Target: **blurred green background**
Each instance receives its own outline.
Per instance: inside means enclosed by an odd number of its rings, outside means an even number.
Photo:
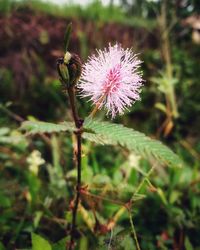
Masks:
[[[72,21],[73,29],[69,50],[80,55],[83,62],[98,48],[103,48],[110,43],[120,42],[123,47],[132,47],[143,62],[142,68],[145,81],[141,96],[141,101],[134,104],[124,116],[117,117],[114,122],[121,123],[162,141],[176,152],[185,162],[184,169],[174,169],[157,165],[150,177],[151,184],[143,180],[151,167],[151,163],[138,156],[119,147],[99,146],[87,142],[83,143],[83,184],[87,185],[94,196],[82,197],[82,205],[78,214],[77,249],[83,250],[92,249],[135,249],[130,226],[129,215],[126,211],[118,218],[112,232],[106,232],[103,226],[108,224],[120,209],[130,198],[142,181],[143,184],[137,201],[133,204],[131,213],[141,249],[200,250],[200,153],[199,131],[200,91],[199,87],[200,71],[200,0],[156,0],[119,0],[116,5],[114,0],[105,5],[98,1],[92,1],[86,5],[74,4],[56,5],[39,1],[22,1],[0,0],[0,180],[0,249],[31,249],[31,233],[35,232],[53,244],[68,235],[71,218],[70,204],[73,198],[76,173],[74,168],[72,155],[74,138],[67,134],[24,136],[18,128],[23,120],[41,120],[51,122],[59,122],[71,119],[69,104],[60,84],[56,71],[56,58],[63,56],[63,39],[67,24]],[[90,103],[79,98],[79,110],[82,117],[87,116],[91,109]],[[97,116],[109,120],[102,110]]]

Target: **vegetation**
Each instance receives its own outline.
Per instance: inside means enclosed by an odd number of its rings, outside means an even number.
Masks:
[[[83,250],[92,249],[161,249],[200,250],[200,205],[199,194],[200,190],[199,119],[199,82],[200,44],[194,38],[195,28],[186,21],[191,16],[195,18],[198,13],[198,1],[145,1],[120,1],[120,7],[114,5],[102,6],[99,0],[85,7],[70,5],[59,7],[37,1],[25,1],[18,3],[6,0],[1,0],[0,5],[1,42],[0,51],[0,91],[1,95],[0,106],[0,228],[0,250],[8,249],[58,250],[67,249],[67,244],[70,240],[72,215],[77,175],[73,153],[76,137],[73,133],[76,129],[71,115],[69,101],[58,79],[56,68],[56,58],[62,56],[64,33],[68,22],[73,21],[73,29],[69,46],[69,50],[80,55],[83,61],[97,48],[102,48],[110,42],[118,41],[125,47],[133,47],[143,62],[142,68],[145,81],[140,102],[136,102],[125,115],[117,117],[114,122],[101,111],[97,114],[98,120],[86,118],[83,125],[81,201],[77,213],[77,227],[75,233],[75,249]],[[78,107],[81,117],[87,117],[91,109],[90,103],[78,97]]]

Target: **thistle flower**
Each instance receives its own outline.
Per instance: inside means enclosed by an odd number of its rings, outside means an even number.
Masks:
[[[135,101],[140,99],[139,95],[143,80],[142,81],[141,73],[137,70],[140,66],[141,62],[133,52],[129,49],[123,49],[118,43],[113,46],[109,45],[108,49],[101,50],[97,50],[97,55],[92,55],[88,60],[83,67],[82,75],[78,87],[81,93],[81,97],[90,97],[90,99],[100,110],[103,106],[107,110],[107,114],[111,114],[113,119],[117,114],[123,114],[126,108],[131,106]]]

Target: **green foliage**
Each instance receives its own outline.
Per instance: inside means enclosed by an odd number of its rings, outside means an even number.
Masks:
[[[69,241],[69,237],[66,237],[62,239],[56,243],[52,245],[52,250],[66,250],[66,242]]]
[[[0,250],[5,250],[5,248],[1,242],[0,243]]]
[[[92,133],[92,137],[90,134],[84,134],[83,136],[88,139],[97,143],[103,143],[107,144],[120,145],[129,149],[141,155],[150,160],[154,158],[162,164],[166,164],[170,166],[181,167],[183,164],[180,158],[175,154],[167,147],[160,142],[152,139],[139,132],[129,128],[127,128],[122,125],[109,123],[110,122],[100,122],[96,120],[86,119],[84,123],[84,128],[88,129]]]
[[[12,9],[13,0],[1,0],[0,3],[0,13],[2,13],[6,14],[10,13],[10,12]]]
[[[57,5],[44,2],[40,0],[29,0],[31,1],[21,0],[19,3],[14,0],[2,0],[2,3],[0,3],[0,10],[3,14],[11,12],[14,7],[23,8],[26,6],[35,11],[39,11],[53,16],[77,18],[89,19],[94,21],[103,22],[112,22],[119,23],[130,26],[139,27],[143,27],[147,29],[151,30],[155,27],[156,23],[153,19],[148,21],[144,18],[136,17],[131,16],[127,17],[126,12],[119,6],[111,5],[113,6],[105,6],[98,0],[92,1],[83,8],[78,4],[69,3],[64,5],[61,7]]]
[[[84,123],[84,128],[86,132],[83,133],[83,137],[91,141],[102,144],[115,145],[119,145],[137,153],[150,160],[154,158],[160,163],[176,167],[182,167],[183,163],[179,157],[175,154],[167,147],[160,142],[152,139],[139,132],[129,128],[123,126],[118,124],[114,124],[107,122],[102,122],[95,120],[90,119],[86,119]],[[21,129],[26,131],[28,135],[29,134],[42,133],[48,133],[68,131],[73,132],[75,128],[72,122],[64,122],[61,124],[48,123],[44,122],[38,122],[26,121],[22,123]]]
[[[24,122],[23,122],[20,129],[26,131],[28,135],[29,134],[44,133],[62,132],[67,131],[73,132],[75,128],[72,122],[64,122],[60,124],[49,123],[45,122],[37,121],[26,121]]]
[[[66,237],[56,243],[52,244],[51,244],[45,239],[39,235],[34,233],[32,233],[32,250],[66,250],[66,244],[67,240],[70,240]]]
[[[22,147],[24,143],[26,147],[26,143],[22,135],[18,131],[14,131],[14,129],[12,132],[9,128],[5,127],[1,127],[3,128],[0,128],[0,144],[8,144],[8,145],[10,144],[14,146],[18,146],[19,148],[20,144]]]
[[[134,243],[133,239],[130,234],[130,229],[128,229],[126,230],[118,226],[114,228],[114,230],[106,234],[107,235],[101,236],[99,238],[99,244],[98,250],[114,249],[119,250],[129,250],[131,249],[136,250],[135,246],[134,248]]]
[[[32,250],[52,250],[52,248],[48,241],[43,238],[40,236],[36,234],[32,233]]]

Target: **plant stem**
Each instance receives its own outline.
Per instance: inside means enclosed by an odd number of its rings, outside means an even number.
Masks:
[[[81,168],[82,140],[82,134],[81,130],[83,122],[82,119],[79,118],[77,110],[75,103],[75,93],[74,86],[70,86],[68,89],[68,92],[72,114],[77,130],[75,133],[77,146],[75,153],[77,169],[77,176],[76,191],[76,195],[72,212],[72,219],[71,230],[70,235],[71,237],[69,245],[67,248],[68,250],[72,250],[73,249],[74,241],[74,234],[76,227],[76,220],[78,207],[80,198],[81,178]]]
[[[103,101],[105,97],[105,94],[103,94],[99,99],[97,103],[92,111],[89,116],[91,118],[93,118],[98,110]]]
[[[168,86],[168,92],[164,95],[166,95],[166,101],[168,104],[169,112],[168,116],[171,117],[172,115],[175,119],[176,118],[178,117],[178,113],[176,99],[174,87],[171,81],[172,81],[173,77],[173,68],[171,56],[170,46],[169,35],[169,31],[170,31],[167,26],[167,19],[168,1],[166,0],[164,0],[161,7],[160,22],[160,28],[162,36],[161,37],[162,42],[161,44],[161,48],[163,55],[164,61],[166,65],[166,74],[168,78],[169,81]]]
[[[127,206],[122,206],[116,213],[112,219],[108,224],[107,226],[110,230],[114,227],[121,216],[128,210],[129,213],[130,211],[129,207],[130,205]],[[155,168],[155,166],[152,166],[150,170],[148,172],[144,177],[136,189],[132,196],[130,200],[130,202],[133,202],[134,200],[135,195],[137,195],[143,186],[145,182],[152,173]]]
[[[80,119],[79,119],[77,110],[75,102],[76,98],[75,100],[75,91],[74,86],[71,86],[67,88],[69,99],[72,112],[72,115],[77,129],[81,129],[79,128],[83,125],[81,124],[80,123]]]
[[[81,179],[81,145],[82,137],[81,139],[81,134],[80,132],[76,134],[77,142],[77,151],[76,155],[77,161],[77,180],[76,191],[76,195],[73,208],[72,215],[71,235],[70,244],[68,249],[70,250],[73,249],[74,238],[74,234],[76,226],[76,221],[77,213],[80,197]]]
[[[133,222],[132,216],[130,210],[129,212],[129,218],[131,226],[132,231],[134,238],[136,246],[136,248],[137,250],[141,250],[138,240],[135,228]]]

